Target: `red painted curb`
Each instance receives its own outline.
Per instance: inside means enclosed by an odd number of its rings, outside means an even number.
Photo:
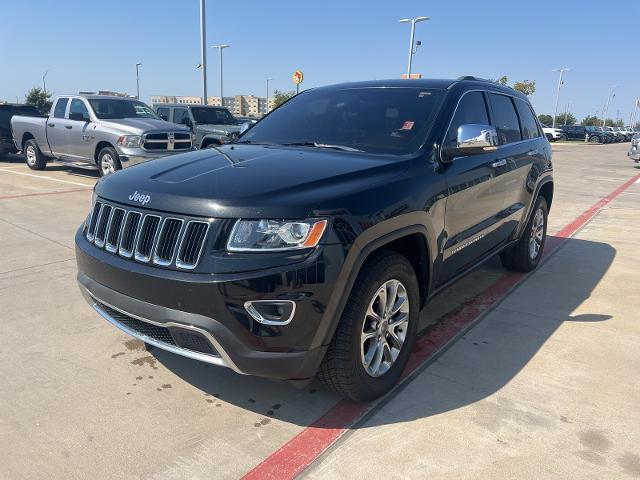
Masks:
[[[340,400],[316,421],[289,441],[246,474],[243,480],[286,479],[293,479],[310,465],[357,422],[373,409],[378,402],[357,403],[346,400]],[[440,350],[446,346],[462,332],[502,299],[528,275],[522,273],[510,272],[503,275],[478,295],[447,315],[420,335],[401,379],[401,383]],[[553,253],[609,203],[640,178],[640,173],[600,200],[553,236],[548,237],[544,252],[543,261]]]
[[[25,194],[21,194],[4,196],[0,196],[0,200],[13,199],[18,198],[38,196],[53,195],[60,194],[73,193],[83,191],[91,190],[91,187],[87,186],[89,187],[83,188],[73,189],[57,191],[49,192],[41,192]]]

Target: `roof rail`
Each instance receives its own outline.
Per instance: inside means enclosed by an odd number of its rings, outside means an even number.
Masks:
[[[470,75],[465,75],[467,76],[462,76],[457,79],[459,81],[469,80],[470,81],[476,81],[491,82],[491,80],[486,79]]]

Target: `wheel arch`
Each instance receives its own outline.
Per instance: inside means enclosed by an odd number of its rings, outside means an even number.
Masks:
[[[29,132],[25,132],[22,136],[21,143],[22,150],[24,150],[25,145],[28,140],[35,139],[34,135]]]
[[[204,136],[201,141],[199,148],[202,149],[207,148],[210,144],[222,145],[222,143],[219,138],[212,136]]]
[[[97,166],[98,158],[98,156],[101,150],[108,147],[113,148],[115,151],[115,147],[110,142],[106,141],[101,141],[97,143],[94,153],[94,162],[95,160]]]

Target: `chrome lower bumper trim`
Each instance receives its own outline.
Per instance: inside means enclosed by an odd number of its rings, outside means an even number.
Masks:
[[[209,332],[200,328],[190,325],[173,322],[155,322],[132,314],[99,299],[92,294],[87,289],[87,293],[96,301],[90,304],[94,310],[107,321],[125,333],[148,344],[181,356],[197,360],[214,365],[230,368],[238,373],[242,373],[228,356],[222,347]],[[176,327],[191,330],[199,333],[205,336],[219,354],[221,356],[214,356],[186,349],[165,343],[138,332],[124,325],[114,318],[99,305],[99,302],[123,314],[131,317],[143,322],[162,327]]]

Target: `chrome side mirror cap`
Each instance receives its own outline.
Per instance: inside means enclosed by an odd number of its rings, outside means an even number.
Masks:
[[[445,147],[443,152],[449,158],[457,156],[468,156],[486,153],[496,150],[499,145],[497,131],[493,126],[480,124],[463,124],[458,128],[456,141],[456,145]]]

